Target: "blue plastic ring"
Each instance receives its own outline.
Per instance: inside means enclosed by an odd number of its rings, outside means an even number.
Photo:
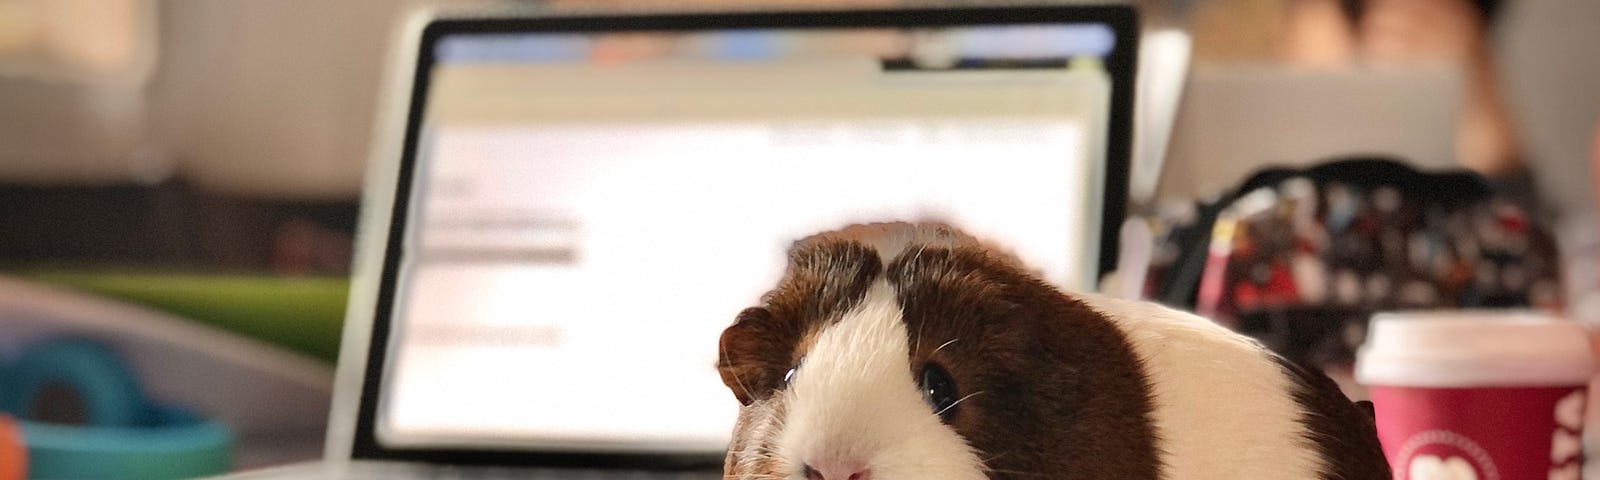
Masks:
[[[84,339],[61,339],[45,342],[27,350],[5,376],[6,386],[0,388],[0,407],[15,414],[27,449],[28,478],[65,479],[114,479],[187,478],[225,473],[231,466],[234,440],[231,431],[222,423],[205,420],[192,412],[180,408],[147,404],[136,378],[109,348]],[[42,392],[51,387],[70,388],[83,403],[86,425],[54,424],[28,420]]]
[[[135,377],[107,347],[89,341],[74,339],[61,339],[44,342],[26,351],[11,368],[7,381],[10,388],[0,388],[0,408],[23,420],[32,417],[35,399],[47,388],[58,386],[70,389],[83,401],[88,424],[94,426],[113,427],[132,426],[147,422],[149,411]]]

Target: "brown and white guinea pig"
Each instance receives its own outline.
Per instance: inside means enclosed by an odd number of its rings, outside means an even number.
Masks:
[[[1063,292],[1036,278],[1020,262],[946,226],[881,224],[852,227],[803,239],[790,250],[785,276],[758,306],[744,310],[721,336],[719,372],[742,405],[725,465],[725,479],[889,480],[932,479],[1390,479],[1370,417],[1342,395],[1328,378],[1293,365],[1254,342],[1198,317],[1152,304]]]

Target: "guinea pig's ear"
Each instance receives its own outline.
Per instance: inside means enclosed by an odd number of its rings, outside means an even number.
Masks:
[[[773,381],[774,373],[778,360],[789,349],[782,345],[779,327],[770,310],[762,307],[752,307],[741,312],[732,325],[725,329],[720,338],[718,369],[723,381],[742,404],[748,405],[778,386]]]

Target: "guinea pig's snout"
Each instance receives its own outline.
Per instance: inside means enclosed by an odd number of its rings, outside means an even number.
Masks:
[[[804,473],[807,480],[872,480],[871,471],[864,462],[854,461],[842,461],[835,459],[824,459],[819,461],[808,462],[804,468]]]

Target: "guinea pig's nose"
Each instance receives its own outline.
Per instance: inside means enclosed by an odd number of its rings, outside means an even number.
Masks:
[[[807,462],[804,470],[807,480],[872,480],[871,472],[864,462],[829,460]]]

